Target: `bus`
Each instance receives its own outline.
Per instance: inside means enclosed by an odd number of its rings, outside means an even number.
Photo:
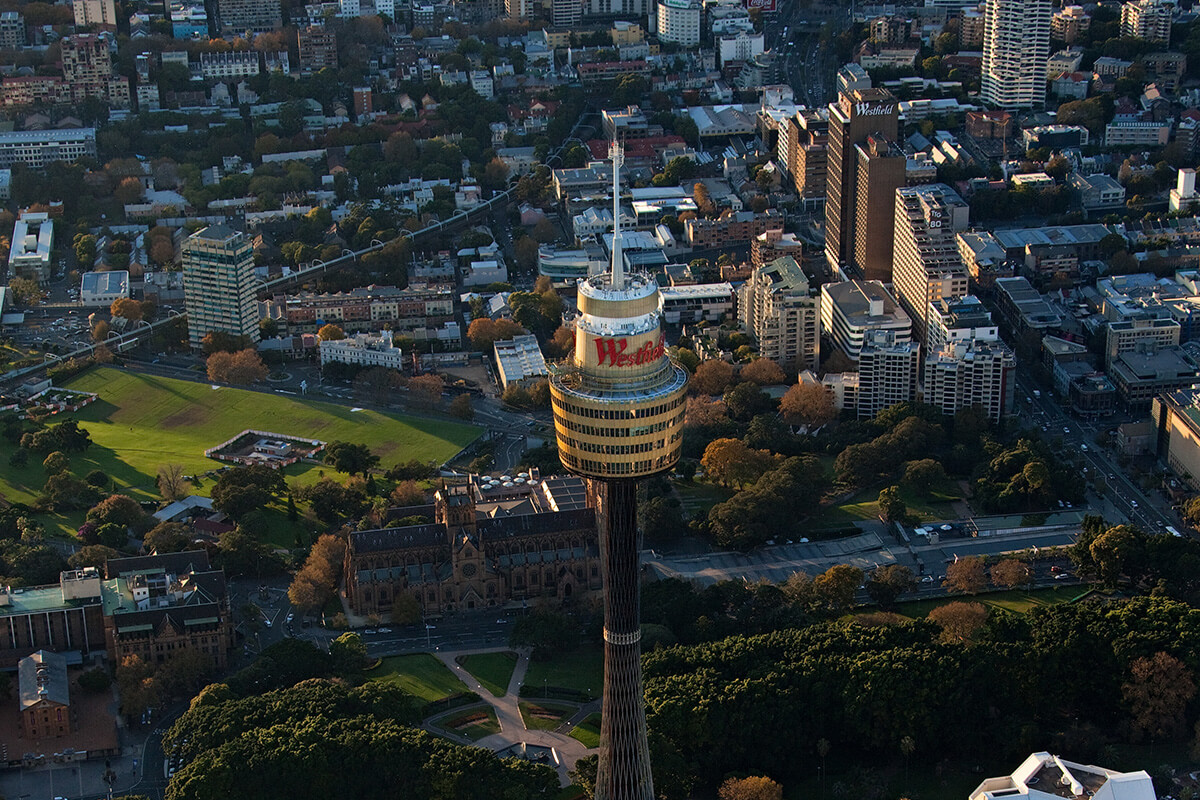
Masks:
[[[1173,536],[1178,538],[1182,538],[1183,536],[1177,529],[1172,526],[1165,526],[1165,531]]]

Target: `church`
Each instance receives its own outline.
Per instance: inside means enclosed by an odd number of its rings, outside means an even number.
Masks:
[[[405,510],[403,516],[430,516],[433,522],[350,533],[345,562],[345,590],[349,607],[354,614],[390,620],[397,596],[412,594],[426,619],[461,610],[531,606],[541,603],[563,604],[597,595],[601,588],[599,549],[594,512],[587,506],[585,484],[577,477],[553,477],[541,480],[536,471],[512,477],[471,476],[464,482],[447,482],[436,492],[434,505]]]

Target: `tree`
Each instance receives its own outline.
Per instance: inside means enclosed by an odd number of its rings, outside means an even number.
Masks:
[[[833,566],[813,580],[813,590],[816,596],[830,612],[836,615],[843,613],[853,606],[855,593],[863,583],[863,572],[860,568],[844,564],[839,564]]]
[[[891,608],[900,595],[911,591],[918,585],[911,570],[907,566],[898,564],[890,564],[876,567],[871,573],[866,585],[866,591],[871,598],[883,608]]]
[[[138,503],[128,496],[120,494],[115,494],[106,498],[92,508],[87,512],[87,519],[100,525],[107,524],[114,524],[124,528],[131,528],[135,530],[144,530],[146,526],[147,516]]]
[[[334,467],[337,471],[351,475],[361,474],[365,477],[370,471],[378,466],[380,460],[378,456],[373,454],[367,445],[347,442],[336,441],[331,443],[326,447],[324,461]]]
[[[706,395],[722,395],[733,380],[733,366],[722,360],[709,359],[701,362],[697,368],[691,382],[691,386],[697,394]]]
[[[730,438],[722,438],[712,441],[706,448],[700,463],[709,479],[721,485],[736,488],[755,482],[769,469],[774,465],[775,459],[768,450],[752,450],[739,440]]]
[[[1017,559],[1010,558],[999,561],[991,567],[990,572],[992,583],[998,587],[1011,588],[1028,584],[1032,579],[1032,572],[1028,564]]]
[[[402,592],[394,596],[391,617],[394,623],[405,625],[417,623],[422,619],[421,608],[415,596],[406,592]]]
[[[1109,587],[1115,586],[1123,574],[1140,561],[1143,539],[1139,531],[1129,526],[1119,525],[1108,529],[1093,540],[1089,547],[1089,554],[1101,580]]]
[[[981,558],[974,556],[956,559],[958,560],[947,565],[946,576],[943,586],[953,592],[958,592],[966,594],[974,594],[986,587],[987,581],[983,562]]]
[[[357,633],[348,632],[341,635],[330,643],[329,651],[333,665],[334,673],[342,677],[350,679],[360,677],[368,662],[366,644]]]
[[[425,494],[414,480],[403,480],[393,490],[390,495],[391,501],[397,506],[401,507],[422,505],[425,501]]]
[[[96,321],[91,330],[91,335],[94,342],[104,342],[111,334],[111,328],[109,322],[102,320]]]
[[[1147,737],[1155,741],[1178,739],[1185,731],[1187,706],[1197,693],[1193,673],[1178,659],[1161,651],[1148,658],[1138,658],[1130,664],[1130,680],[1122,686],[1122,696],[1130,711],[1132,727],[1136,738]]]
[[[75,570],[84,567],[96,567],[102,570],[108,560],[121,556],[117,550],[100,544],[90,544],[82,547],[68,558],[68,565]]]
[[[216,352],[208,357],[206,366],[209,380],[215,383],[224,383],[238,385],[249,385],[265,379],[270,372],[254,350],[248,348],[231,354],[226,352]]]
[[[306,613],[318,611],[335,595],[341,574],[341,568],[345,553],[345,541],[339,537],[326,534],[319,537],[314,544],[304,565],[297,573],[289,589],[289,599],[297,608]]]
[[[183,476],[183,466],[171,463],[158,466],[156,481],[160,494],[165,500],[172,501],[179,500],[189,495],[186,481]]]
[[[902,522],[908,518],[907,506],[900,495],[899,486],[889,486],[879,492],[878,503],[881,517],[887,522]]]
[[[112,317],[122,317],[132,322],[143,319],[144,313],[142,304],[138,301],[130,298],[119,298],[110,305],[110,313]]]
[[[233,353],[246,348],[248,344],[245,336],[231,334],[224,331],[211,331],[201,340],[201,349],[204,355],[209,356],[215,353],[222,352]]]
[[[239,466],[222,473],[210,492],[215,508],[235,518],[263,507],[275,497],[280,496],[286,492],[287,488],[282,476],[279,472],[263,464],[256,464],[248,466]]]
[[[506,340],[529,332],[512,320],[505,319],[495,320],[485,317],[480,317],[473,320],[468,328],[467,337],[476,350],[490,354],[496,341]]]
[[[346,337],[342,328],[332,323],[327,323],[318,330],[318,339],[321,341],[337,341],[344,340]]]
[[[42,464],[43,468],[47,475],[53,475],[65,472],[70,469],[70,461],[68,456],[60,451],[55,451],[46,456]]]
[[[474,420],[474,407],[470,396],[466,394],[460,394],[451,402],[448,408],[448,413],[452,416],[468,421]]]
[[[129,718],[139,717],[147,709],[158,705],[162,689],[153,675],[153,666],[137,655],[130,655],[125,657],[117,667],[115,676],[121,699],[121,710]]]
[[[431,408],[439,402],[444,388],[444,381],[439,375],[427,374],[412,378],[409,382],[409,395],[413,402],[424,408]]]
[[[927,617],[942,629],[942,640],[949,642],[967,643],[983,625],[989,615],[986,607],[977,602],[968,602],[956,601],[932,609]]]
[[[192,545],[192,534],[188,526],[181,523],[163,521],[146,533],[143,539],[143,549],[149,553],[169,553],[187,551]]]
[[[946,475],[945,470],[941,463],[931,458],[905,462],[902,480],[903,485],[927,497],[934,487],[945,480]]]
[[[783,370],[775,361],[765,358],[759,358],[742,367],[739,374],[740,380],[752,382],[760,386],[778,385],[787,381]]]
[[[783,793],[782,786],[773,780],[763,776],[752,776],[743,779],[731,778],[727,779],[720,787],[718,791],[719,800],[782,800]]]
[[[8,285],[10,290],[18,304],[28,307],[33,307],[40,303],[43,295],[40,287],[35,280],[24,278],[13,278]]]
[[[780,411],[788,422],[805,424],[813,426],[821,426],[835,419],[837,415],[832,393],[821,384],[801,382],[791,386],[780,400]]]

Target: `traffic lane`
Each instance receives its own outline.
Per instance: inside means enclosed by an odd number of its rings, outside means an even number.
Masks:
[[[1065,532],[1047,532],[1016,537],[988,537],[953,539],[934,545],[915,547],[913,552],[924,561],[932,573],[935,564],[944,563],[953,563],[956,557],[1000,555],[1004,553],[1025,550],[1035,547],[1040,548],[1051,548],[1075,544],[1075,535]]]

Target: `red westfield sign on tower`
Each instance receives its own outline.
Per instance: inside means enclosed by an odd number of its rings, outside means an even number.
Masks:
[[[594,340],[597,349],[598,365],[603,365],[607,364],[618,367],[648,364],[661,359],[665,351],[664,338],[660,335],[657,342],[645,341],[638,349],[628,353],[629,342],[627,338],[611,338],[599,337]]]

